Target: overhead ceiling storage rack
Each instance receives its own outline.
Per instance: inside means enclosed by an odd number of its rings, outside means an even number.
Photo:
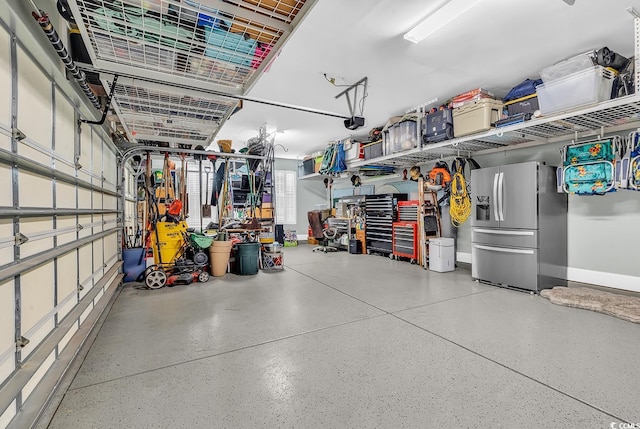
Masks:
[[[274,58],[292,32],[317,0],[136,0],[68,0],[89,55],[94,70],[100,72],[103,85],[109,90],[108,79],[113,75],[119,76],[113,102],[113,107],[130,141],[136,143],[164,142],[175,148],[176,144],[208,146],[224,123],[241,105],[238,99],[246,94]]]
[[[459,155],[470,156],[520,146],[536,145],[571,140],[591,135],[617,132],[640,126],[640,93],[608,101],[586,108],[546,117],[536,118],[526,122],[501,128],[495,128],[483,133],[456,138],[369,160],[360,160],[348,163],[348,170],[352,171],[367,165],[380,165],[398,167],[405,167]]]
[[[485,132],[452,139],[437,143],[424,145],[405,151],[367,160],[356,160],[347,162],[347,172],[356,172],[362,167],[370,165],[398,167],[407,167],[445,158],[486,154],[500,150],[574,140],[585,137],[625,131],[640,127],[640,14],[631,8],[627,9],[634,17],[634,49],[635,73],[634,80],[635,94],[629,95],[589,106],[532,119],[521,123],[499,128],[494,128]],[[315,173],[302,178],[311,178],[319,176]]]

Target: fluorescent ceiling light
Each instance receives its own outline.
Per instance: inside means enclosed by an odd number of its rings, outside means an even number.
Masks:
[[[404,39],[417,44],[424,39],[438,31],[469,10],[482,0],[450,0],[427,17],[404,35]]]

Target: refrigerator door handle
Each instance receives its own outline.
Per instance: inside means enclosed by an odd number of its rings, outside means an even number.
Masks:
[[[504,172],[500,172],[499,174],[498,181],[498,196],[499,216],[498,216],[500,221],[504,221],[504,210],[503,206],[504,202]]]
[[[498,214],[498,180],[499,173],[494,174],[493,192],[493,196],[494,212],[495,219],[498,223],[500,220]]]
[[[501,230],[496,230],[484,229],[474,228],[473,231],[478,233],[493,234],[502,235],[525,236],[533,236],[535,232],[531,231],[523,231]]]
[[[490,246],[480,245],[478,245],[474,244],[473,247],[478,249],[505,253],[524,254],[532,255],[535,253],[534,250],[520,249],[503,248]]]

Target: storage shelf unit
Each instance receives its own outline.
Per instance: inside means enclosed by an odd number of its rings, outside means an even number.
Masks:
[[[371,164],[401,167],[423,163],[460,154],[465,155],[473,153],[480,154],[517,145],[537,145],[562,141],[599,133],[615,132],[640,126],[640,93],[604,102],[590,107],[545,117],[537,118],[522,123],[500,128],[494,128],[487,132],[456,138],[369,160],[359,160],[348,164],[349,170],[356,170],[360,167]]]

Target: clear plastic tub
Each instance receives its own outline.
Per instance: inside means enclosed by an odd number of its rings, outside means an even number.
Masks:
[[[537,88],[539,106],[542,114],[549,114],[561,111],[570,110],[608,100],[611,98],[612,87],[614,76],[613,72],[600,66],[595,66],[585,70],[574,73],[561,79],[557,79],[551,82],[540,85]]]
[[[390,154],[407,150],[417,147],[418,143],[417,128],[417,122],[413,120],[405,120],[390,127],[384,135],[384,141],[386,152],[386,154]]]
[[[592,68],[594,64],[591,56],[594,52],[586,52],[588,53],[581,54],[547,67],[540,71],[540,75],[544,83],[548,83],[558,79],[560,79],[581,71]]]

